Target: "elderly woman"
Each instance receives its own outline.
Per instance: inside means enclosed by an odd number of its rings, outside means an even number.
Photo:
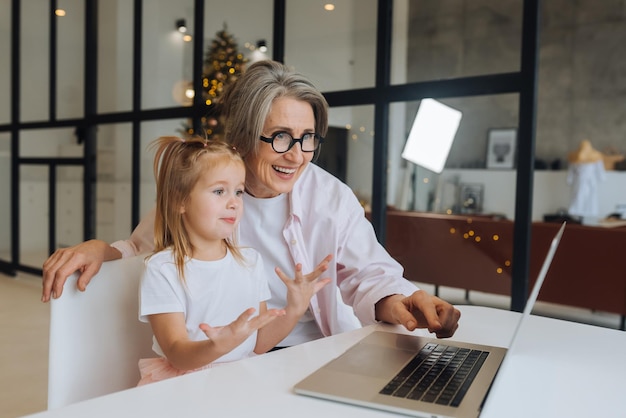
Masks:
[[[449,337],[457,330],[460,313],[452,305],[417,288],[403,277],[403,269],[378,242],[371,225],[364,216],[363,209],[350,188],[311,162],[326,133],[328,124],[328,105],[321,93],[305,78],[282,64],[270,60],[253,63],[222,98],[225,118],[225,139],[241,153],[247,167],[244,201],[244,214],[239,231],[239,243],[256,249],[263,256],[272,295],[267,308],[286,306],[286,288],[273,271],[277,266],[288,276],[294,277],[294,263],[301,263],[305,272],[312,271],[318,262],[331,253],[333,257],[326,273],[333,280],[312,298],[309,311],[280,346],[289,346],[345,331],[358,326],[354,314],[362,325],[380,321],[402,325],[408,329],[427,328],[439,337]],[[66,278],[76,270],[82,271],[77,285],[83,291],[103,261],[149,252],[153,249],[154,212],[142,220],[129,239],[109,245],[103,241],[91,240],[73,247],[57,250],[45,263],[42,302],[61,295]]]

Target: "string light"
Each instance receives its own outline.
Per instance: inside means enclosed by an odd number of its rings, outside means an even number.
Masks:
[[[66,11],[63,9],[56,9],[55,11],[55,15],[59,17],[67,16],[66,15]]]

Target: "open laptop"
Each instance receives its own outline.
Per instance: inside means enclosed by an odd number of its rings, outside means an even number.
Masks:
[[[294,386],[294,391],[299,394],[342,402],[420,417],[475,417],[479,415],[492,383],[508,351],[504,348],[380,331],[374,331],[334,360],[329,362]],[[513,335],[510,346],[515,344],[522,325],[529,317],[560,241],[565,227],[565,221],[553,239],[537,279]]]

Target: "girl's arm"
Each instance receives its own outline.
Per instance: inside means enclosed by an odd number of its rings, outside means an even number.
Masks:
[[[258,330],[257,341],[254,352],[260,354],[267,352],[286,337],[296,325],[298,321],[308,308],[312,296],[329,283],[331,280],[327,278],[322,279],[318,278],[327,270],[329,261],[332,259],[332,255],[328,255],[316,267],[312,273],[305,275],[302,274],[302,268],[301,264],[296,264],[296,276],[293,280],[287,276],[278,268],[275,269],[276,273],[287,287],[287,306],[284,308],[285,314]],[[261,311],[264,309],[265,303],[261,303]]]
[[[255,308],[250,308],[245,311],[234,321],[227,326],[213,327],[207,324],[200,324],[200,328],[204,331],[209,339],[201,341],[194,341],[190,340],[187,333],[184,315],[180,312],[149,315],[149,320],[156,339],[168,360],[176,368],[182,370],[191,370],[199,368],[211,363],[220,357],[229,352],[242,343],[255,331],[271,322],[279,316],[284,315],[284,311],[275,309],[266,310],[255,317],[250,319],[254,312]]]

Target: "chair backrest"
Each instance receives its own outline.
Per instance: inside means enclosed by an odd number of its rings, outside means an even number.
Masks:
[[[138,359],[155,356],[151,349],[152,343],[152,332],[149,324],[138,322],[138,287],[146,256],[141,256],[105,262],[84,293],[76,289],[77,273],[68,278],[61,297],[51,301],[49,356],[48,397],[48,410],[83,400],[134,387],[139,380]]]

